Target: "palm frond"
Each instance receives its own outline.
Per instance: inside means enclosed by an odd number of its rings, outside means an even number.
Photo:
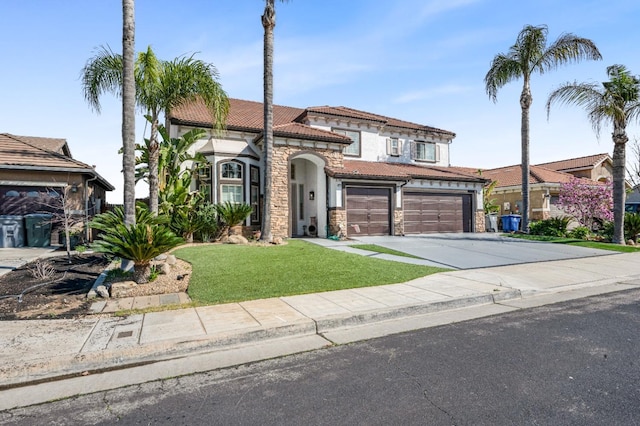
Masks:
[[[113,52],[109,46],[101,46],[96,51],[93,57],[88,60],[81,72],[82,89],[85,99],[92,109],[99,113],[101,112],[100,97],[105,93],[111,93],[118,97],[122,97],[122,56]]]

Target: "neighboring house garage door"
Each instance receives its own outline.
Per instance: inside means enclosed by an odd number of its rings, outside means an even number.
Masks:
[[[366,235],[390,235],[391,231],[390,223],[391,189],[387,188],[361,187],[346,187],[346,194],[347,226],[347,236]]]
[[[449,232],[471,232],[471,194],[445,194],[410,192],[405,192],[403,196],[404,212],[404,234],[415,234]]]

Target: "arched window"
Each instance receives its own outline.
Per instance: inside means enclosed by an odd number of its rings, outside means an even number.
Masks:
[[[244,173],[244,164],[236,161],[228,161],[219,164],[219,201],[223,203],[225,202],[229,202],[237,204],[244,202],[244,185],[243,181]]]

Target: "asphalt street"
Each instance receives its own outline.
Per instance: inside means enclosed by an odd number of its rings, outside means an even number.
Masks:
[[[20,425],[45,424],[129,424],[179,425],[186,424],[264,425],[385,424],[475,425],[540,424],[567,425],[640,424],[640,372],[637,355],[640,351],[640,290],[631,290],[551,305],[309,352],[233,368],[143,384],[0,413],[0,423]]]

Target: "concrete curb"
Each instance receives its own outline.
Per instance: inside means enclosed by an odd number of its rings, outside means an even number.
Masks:
[[[0,366],[0,391],[8,388],[25,386],[77,376],[133,367],[202,353],[219,351],[231,346],[250,344],[289,337],[298,337],[316,335],[316,328],[312,319],[303,323],[289,324],[278,327],[249,329],[238,332],[228,332],[210,336],[167,340],[160,342],[124,348],[57,356],[40,359],[28,360],[19,365]]]

